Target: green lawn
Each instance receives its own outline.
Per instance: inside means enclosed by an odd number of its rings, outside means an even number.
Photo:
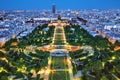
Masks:
[[[64,40],[64,36],[63,33],[62,35],[63,31],[61,28],[57,28],[56,31],[54,43],[54,45],[64,45],[64,41],[63,38]]]
[[[60,40],[64,39],[63,35],[61,34],[56,34],[55,37],[56,40]]]
[[[53,71],[55,72],[51,72],[49,76],[49,80],[70,80],[69,74],[68,71]]]
[[[63,39],[63,35],[59,34],[56,34],[55,37],[54,44],[57,45],[63,45],[64,44],[64,40],[63,41],[64,37]]]
[[[62,57],[56,57],[56,56],[55,57],[52,57],[51,69],[52,70],[49,76],[49,80],[70,80],[69,73],[68,71],[66,71],[68,69],[68,65],[67,65],[67,57],[63,56]],[[54,71],[54,70],[60,70],[60,71]],[[62,70],[62,71],[61,71]]]
[[[67,62],[67,58],[65,57],[52,57],[52,60],[51,69],[64,69],[68,68]]]
[[[57,30],[56,28],[56,32],[59,33],[63,33],[63,30],[58,28]]]
[[[54,43],[54,45],[64,45],[64,43],[65,45],[64,40],[55,40]]]

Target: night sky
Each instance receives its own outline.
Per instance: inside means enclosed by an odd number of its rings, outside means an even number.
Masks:
[[[58,10],[67,9],[120,9],[120,0],[0,0],[0,10],[22,10],[20,9],[25,10],[31,10],[46,9],[51,9],[52,4],[55,4]]]

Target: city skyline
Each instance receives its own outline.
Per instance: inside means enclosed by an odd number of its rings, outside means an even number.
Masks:
[[[49,10],[10,10],[6,10],[0,11],[0,66],[0,80],[120,80],[120,43],[120,9],[97,10],[91,9],[93,10],[60,10],[56,12],[54,4],[53,9]]]
[[[120,1],[114,0],[56,0],[4,0],[0,0],[0,80],[120,80],[120,4],[119,6]]]
[[[14,1],[8,0],[1,0],[0,3],[0,10],[32,10],[47,9],[51,9],[51,5],[54,4],[55,4],[57,9],[59,10],[64,9],[119,9],[120,7],[119,2],[120,4],[120,1],[106,0],[91,0],[93,1],[87,0],[83,0],[85,1],[81,0],[75,0],[77,1],[72,0],[69,0],[69,2],[65,0],[66,1],[56,0],[41,0],[43,1],[35,0],[37,1],[31,0],[27,1],[19,0]]]

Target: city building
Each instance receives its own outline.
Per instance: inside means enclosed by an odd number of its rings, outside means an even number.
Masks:
[[[55,14],[56,12],[56,5],[54,3],[52,6],[52,13]]]

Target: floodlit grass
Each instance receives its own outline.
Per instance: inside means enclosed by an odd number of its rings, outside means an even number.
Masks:
[[[63,33],[63,30],[58,28],[57,30],[56,28],[56,32],[59,33]]]
[[[54,43],[54,45],[64,45],[64,43],[65,45],[64,40],[55,40]]]
[[[64,39],[63,35],[61,34],[56,34],[55,37],[56,40],[60,40]]]
[[[65,37],[63,28],[57,28],[56,27],[55,31],[54,35],[55,33],[54,38],[54,45],[64,45],[65,43],[65,42],[64,39],[65,41],[64,37],[65,39],[64,35]]]
[[[49,79],[50,80],[70,80],[70,79],[68,71],[52,71],[49,76],[50,76]]]
[[[68,64],[67,59],[66,57],[52,57],[52,60],[51,69],[64,69],[68,68],[67,62]]]

